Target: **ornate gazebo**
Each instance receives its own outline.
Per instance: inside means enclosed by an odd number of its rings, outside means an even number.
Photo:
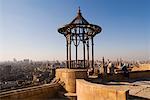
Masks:
[[[58,32],[62,34],[66,37],[66,60],[67,68],[89,68],[90,64],[89,55],[89,43],[91,40],[91,46],[92,50],[91,51],[92,53],[91,57],[92,55],[91,61],[92,61],[91,65],[93,69],[94,67],[94,43],[93,39],[96,35],[102,31],[102,29],[101,27],[97,25],[91,24],[87,21],[84,18],[81,13],[80,9],[79,7],[77,15],[73,20],[71,23],[67,24],[62,27],[58,29]],[[81,60],[78,59],[78,48],[79,44],[83,43],[81,44],[83,44],[83,59]],[[71,51],[72,51],[71,47],[73,43],[76,49],[75,50],[75,60],[72,60]],[[87,59],[86,56],[86,50],[87,52]],[[81,64],[79,66],[79,63],[83,63]],[[88,48],[87,49],[87,50],[84,49]],[[82,67],[80,66],[83,65]]]

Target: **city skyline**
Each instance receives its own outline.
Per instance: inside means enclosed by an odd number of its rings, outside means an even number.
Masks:
[[[64,0],[60,1],[56,0],[46,0],[42,1],[38,0],[0,0],[0,57],[0,61],[11,60],[14,58],[19,59],[17,60],[28,58],[26,59],[39,60],[65,60],[66,54],[66,49],[65,38],[60,34],[57,31],[58,28],[70,22],[76,16],[79,5],[82,13],[86,20],[90,22],[90,23],[94,23],[102,27],[102,33],[98,34],[94,41],[95,51],[95,60],[100,59],[104,56],[105,58],[113,59],[122,58],[126,60],[150,60],[150,34],[149,36],[150,30],[150,12],[149,14],[150,6],[149,8],[150,1],[146,0],[145,1],[137,0],[133,0],[121,1],[117,0],[113,1],[99,0],[101,1],[86,1],[72,0],[68,1]]]

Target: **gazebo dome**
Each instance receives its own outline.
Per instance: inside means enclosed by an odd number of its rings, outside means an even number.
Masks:
[[[82,15],[80,8],[79,9],[77,15],[70,24],[83,25],[85,25],[89,24],[88,21],[85,20]]]
[[[88,33],[86,32],[85,33],[86,35],[94,37],[94,36],[102,31],[102,28],[100,26],[92,24],[89,23],[82,15],[80,8],[79,9],[77,15],[71,22],[71,23],[65,25],[61,28],[58,29],[58,32],[65,35],[69,33],[66,33],[70,31],[69,30],[76,28],[84,28],[85,30],[86,31],[87,29]]]

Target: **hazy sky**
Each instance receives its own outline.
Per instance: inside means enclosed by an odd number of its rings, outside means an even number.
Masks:
[[[65,37],[57,32],[58,28],[72,21],[72,19],[76,16],[77,12],[78,6],[80,6],[82,14],[89,22],[95,24],[100,25],[103,29],[101,33],[96,36],[94,41],[95,43],[95,59],[101,59],[103,56],[107,58],[114,59],[121,58],[131,60],[135,60],[150,59],[150,0],[0,0],[0,61],[9,60],[13,60],[11,59],[15,58],[19,60],[21,59],[28,58],[34,60],[65,60],[66,56],[66,50]],[[81,51],[79,55],[81,55]]]

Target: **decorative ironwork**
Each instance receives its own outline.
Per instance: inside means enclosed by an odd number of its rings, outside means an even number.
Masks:
[[[67,68],[78,68],[78,64],[80,68],[82,66],[78,63],[83,61],[83,67],[86,68],[90,66],[89,55],[89,42],[91,39],[92,51],[92,63],[91,65],[93,69],[94,67],[94,39],[93,41],[94,36],[95,36],[102,31],[102,28],[101,27],[97,25],[91,24],[87,21],[84,18],[81,13],[81,11],[79,7],[77,15],[73,20],[71,23],[67,24],[61,28],[58,29],[58,32],[62,34],[66,37],[66,51],[67,55],[66,60]],[[82,61],[78,59],[78,45],[82,42],[83,44],[83,59]],[[74,60],[72,60],[71,55],[71,44],[73,43],[76,49],[76,59]],[[87,47],[87,59],[86,61],[85,54],[85,47]]]

